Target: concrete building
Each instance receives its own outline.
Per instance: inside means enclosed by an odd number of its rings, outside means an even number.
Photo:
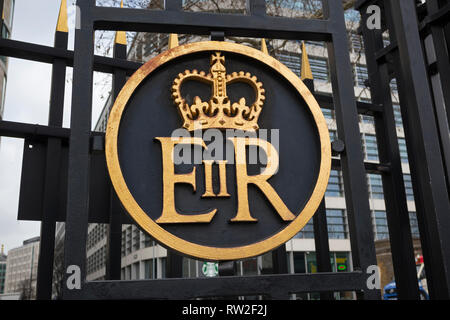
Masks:
[[[165,268],[166,250],[153,242],[150,237],[143,233],[134,225],[124,225],[122,229],[122,280],[160,278],[165,276]],[[326,203],[332,267],[337,272],[352,271],[351,249],[343,182],[341,172],[332,170],[325,199]],[[313,273],[317,271],[312,219],[300,233],[286,244],[289,273]],[[362,39],[356,32],[359,20],[358,13],[351,10],[347,13],[350,53],[354,74],[354,83],[355,95],[358,100],[370,102],[370,90],[365,86],[368,76]],[[105,275],[105,269],[107,237],[107,225],[91,224],[88,230],[87,253],[87,268],[88,280],[103,279]],[[367,180],[375,241],[389,238],[382,184],[380,175],[368,174]],[[317,93],[332,95],[327,49],[325,43],[308,41],[306,45],[315,85]],[[145,62],[167,48],[171,39],[166,34],[148,34],[138,33],[129,46],[128,59]],[[395,117],[400,148],[413,237],[419,237],[415,207],[402,121],[399,105],[395,105]],[[288,41],[272,40],[268,43],[269,53],[286,65],[300,77],[302,52],[300,41]],[[361,138],[365,161],[378,163],[378,151],[373,116],[360,116],[360,124]],[[271,270],[271,257],[267,254],[260,257],[238,262],[238,274],[243,275],[261,274],[266,270]],[[204,276],[202,269],[204,262],[185,258],[183,271],[184,277],[195,277]],[[107,119],[112,102],[110,97],[95,127],[95,131],[105,131]],[[323,109],[326,118],[332,140],[337,139],[335,115],[333,111]],[[179,43],[193,42],[207,39],[201,37],[179,36]],[[395,81],[392,85],[393,101],[399,101]],[[313,299],[316,295],[308,294],[294,296],[298,299]],[[336,294],[338,298],[345,299],[354,298],[351,293]]]
[[[10,36],[12,31],[13,17],[15,0],[4,0],[3,13],[1,23],[1,32],[2,38],[10,38]],[[8,58],[4,56],[0,56],[0,121],[2,118],[4,107],[5,96],[7,80]]]
[[[39,251],[40,237],[36,237],[23,241],[23,246],[9,250],[7,260],[5,286],[5,293],[20,293],[24,299],[34,299],[36,295],[36,285],[38,261]]]
[[[1,245],[0,258],[0,294],[2,294],[4,293],[5,285],[6,269],[7,261],[7,257],[4,253],[4,245]]]

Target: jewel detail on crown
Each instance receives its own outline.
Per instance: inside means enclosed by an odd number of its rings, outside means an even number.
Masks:
[[[211,64],[210,73],[206,74],[204,71],[188,70],[180,74],[174,79],[172,87],[172,97],[184,122],[183,127],[190,131],[201,129],[217,128],[220,129],[236,129],[246,131],[254,131],[260,129],[257,123],[265,98],[265,91],[261,82],[258,82],[256,77],[242,71],[238,73],[226,74],[225,62],[225,58],[219,51],[211,56]],[[185,99],[181,95],[181,86],[186,81],[197,81],[210,84],[212,89],[212,94],[209,102],[204,102],[197,96],[193,99],[193,104],[189,106]],[[238,82],[247,83],[254,90],[256,99],[251,106],[247,106],[246,98],[241,98],[239,102],[231,103],[227,95],[227,85]]]

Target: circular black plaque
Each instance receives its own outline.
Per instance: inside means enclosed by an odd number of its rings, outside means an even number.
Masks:
[[[327,126],[319,107],[311,94],[298,77],[276,60],[254,49],[230,43],[210,41],[181,46],[168,51],[148,62],[130,78],[113,107],[107,129],[107,158],[110,175],[117,193],[127,211],[140,227],[161,243],[187,255],[210,260],[229,260],[255,256],[273,249],[293,237],[309,220],[316,210],[325,192],[331,164],[331,151]],[[159,224],[155,222],[161,215],[163,203],[163,178],[161,144],[154,138],[161,137],[170,137],[175,129],[183,127],[183,120],[172,98],[172,84],[179,74],[189,70],[209,72],[211,56],[218,52],[223,56],[227,74],[243,71],[257,77],[257,81],[261,82],[265,91],[265,99],[258,121],[259,130],[268,130],[268,141],[278,146],[279,170],[268,181],[295,217],[293,221],[284,221],[258,186],[249,184],[248,199],[251,214],[258,222],[231,222],[237,211],[236,165],[226,164],[226,184],[230,197],[202,198],[205,188],[205,168],[203,164],[184,164],[175,166],[176,174],[189,173],[196,167],[196,192],[190,184],[175,184],[175,205],[179,214],[199,214],[218,209],[210,223],[183,223]],[[188,104],[192,104],[196,95],[207,102],[211,95],[211,87],[206,83],[191,81],[182,86],[181,93]],[[231,103],[237,102],[243,97],[248,101],[253,101],[256,94],[249,84],[236,82],[227,86],[227,93]],[[247,168],[249,175],[260,173],[264,168],[264,164],[249,164]],[[231,140],[223,142],[225,155],[233,158]],[[213,166],[213,177],[214,191],[218,194],[218,168]],[[189,133],[193,136],[202,136],[202,131]]]

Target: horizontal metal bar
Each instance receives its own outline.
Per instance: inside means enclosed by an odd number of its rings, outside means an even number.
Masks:
[[[376,113],[382,113],[382,107],[383,106],[370,103],[357,101],[358,114],[359,113],[361,114],[372,115]],[[334,109],[334,100],[332,96],[331,95],[314,93],[314,95],[321,108],[328,109]]]
[[[357,0],[354,6],[355,11],[356,10],[358,10],[363,6],[367,6],[375,4],[380,1],[378,0]]]
[[[330,36],[333,31],[328,20],[306,19],[300,19],[280,17],[236,14],[219,14],[203,12],[196,12],[123,8],[103,7],[95,7],[93,11],[94,29],[99,30],[118,30],[144,32],[171,33],[207,35],[216,30],[225,32],[225,36],[242,36],[264,38],[321,41],[330,41]]]
[[[68,67],[73,67],[74,55],[73,51],[64,49],[23,42],[15,40],[5,39],[0,38],[0,55],[21,59],[44,63],[52,63],[57,59],[61,59],[66,61]],[[127,60],[100,56],[94,56],[94,71],[106,73],[113,73],[115,69],[122,69],[127,71],[127,75],[131,75],[143,64]]]
[[[366,287],[366,275],[361,272],[337,273],[294,274],[284,275],[268,275],[237,277],[173,279],[144,280],[130,281],[97,281],[85,283],[79,291],[75,293],[74,298],[91,299],[190,299],[200,297],[213,297],[219,295],[223,297],[254,295],[268,295],[272,297],[285,296],[290,293],[337,291],[360,291]]]
[[[57,59],[61,59],[66,61],[68,67],[73,67],[73,51],[46,46],[34,44],[13,40],[0,38],[0,55],[29,60],[44,63],[52,63]],[[131,75],[144,64],[140,63],[121,59],[98,56],[94,56],[94,71],[109,73],[113,73],[115,69],[119,69],[126,70],[127,75]],[[357,102],[359,113],[364,114],[372,114],[378,112],[382,112],[381,106],[363,102]],[[321,106],[326,109],[334,109],[333,97],[325,94],[315,94],[315,96]]]
[[[42,140],[47,139],[52,137],[57,138],[62,138],[67,143],[70,135],[70,129],[66,128],[55,127],[35,124],[31,124],[15,122],[0,120],[0,136],[15,138],[32,138]],[[366,170],[371,173],[378,173],[387,171],[383,168],[387,168],[390,166],[381,164],[365,162]],[[332,164],[334,168],[340,168],[340,159],[333,159]],[[102,136],[105,134],[101,132],[91,132],[91,136]]]
[[[396,42],[394,41],[392,41],[389,45],[380,50],[376,52],[375,53],[374,55],[377,61],[384,59],[387,61],[388,60],[387,58],[388,56],[393,54],[398,48],[398,46]]]
[[[15,138],[42,138],[46,139],[51,137],[58,138],[68,139],[70,135],[70,129],[58,127],[47,126],[43,125],[14,122],[1,120],[0,123],[0,136]]]
[[[390,165],[388,164],[384,164],[368,162],[364,162],[364,166],[367,173],[380,174],[389,173],[390,169]],[[333,158],[332,161],[332,168],[336,170],[341,170],[341,163],[340,159]]]
[[[437,12],[429,15],[422,21],[419,27],[421,31],[425,29],[429,26],[431,25],[442,24],[447,24],[450,18],[450,2],[438,10]]]

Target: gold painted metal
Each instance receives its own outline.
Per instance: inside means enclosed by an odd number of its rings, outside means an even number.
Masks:
[[[267,180],[271,177],[278,171],[279,161],[278,153],[271,143],[257,138],[249,138],[236,137],[227,139],[233,142],[236,160],[236,180],[238,200],[238,211],[235,217],[230,221],[235,222],[250,222],[258,220],[251,216],[248,199],[248,185],[252,184],[256,186],[261,190],[277,212],[284,221],[291,221],[295,219],[295,215],[288,209],[277,193]],[[248,176],[247,171],[246,146],[258,146],[264,150],[267,156],[267,164],[265,169],[261,174]]]
[[[123,205],[138,225],[161,243],[177,251],[190,256],[213,261],[242,259],[260,255],[281,245],[296,235],[307,223],[313,216],[324,196],[327,186],[331,168],[331,145],[326,121],[317,102],[312,94],[300,79],[291,70],[275,59],[258,50],[234,43],[213,41],[186,44],[172,49],[163,53],[149,61],[131,76],[117,98],[111,112],[108,122],[106,134],[106,156],[108,168],[113,185]],[[318,177],[310,198],[306,203],[303,209],[288,226],[279,232],[268,238],[258,242],[237,247],[223,248],[201,245],[187,241],[176,236],[167,231],[156,222],[151,219],[135,200],[124,179],[120,165],[117,145],[121,118],[126,108],[128,102],[133,93],[143,81],[157,68],[177,58],[188,54],[206,51],[217,51],[218,47],[221,52],[228,52],[242,55],[259,61],[285,78],[297,91],[306,103],[315,122],[318,131],[321,150],[321,157]]]
[[[204,160],[203,162],[205,170],[205,192],[202,196],[203,198],[210,197],[216,197],[213,190],[212,175],[212,166],[214,162],[213,160]]]
[[[263,37],[261,40],[261,51],[266,54],[268,54],[268,51],[265,39]]]
[[[309,79],[313,80],[313,75],[311,69],[309,60],[305,44],[306,43],[302,42],[302,55],[301,74],[301,79],[304,80]]]
[[[172,90],[172,97],[184,122],[183,127],[190,131],[201,129],[219,128],[220,129],[235,129],[249,131],[254,131],[259,128],[257,123],[265,98],[265,91],[262,86],[262,83],[257,81],[256,77],[243,71],[226,75],[225,58],[219,51],[211,56],[211,66],[209,75],[202,71],[190,70],[180,73],[173,83]],[[197,95],[194,99],[194,102],[190,107],[181,95],[181,85],[187,81],[199,81],[205,83],[210,84],[212,88],[212,96],[209,102],[203,102]],[[247,106],[245,98],[241,98],[238,103],[231,103],[227,95],[227,85],[237,82],[248,83],[254,90],[256,98],[251,106]]]
[[[230,195],[227,191],[226,170],[226,166],[227,162],[226,160],[216,161],[219,165],[219,170],[220,190],[219,194],[216,195],[213,190],[212,171],[212,165],[216,162],[212,160],[203,160],[205,171],[205,192],[202,196],[202,198],[213,197],[230,197]]]
[[[175,184],[180,183],[189,184],[193,186],[193,190],[196,191],[196,169],[195,165],[192,172],[188,174],[175,174],[173,151],[175,145],[180,144],[199,145],[206,149],[207,148],[203,140],[199,138],[186,138],[158,137],[154,139],[161,143],[163,168],[163,207],[161,216],[155,221],[158,223],[209,223],[212,219],[217,211],[217,208],[205,214],[191,215],[193,214],[183,215],[178,213],[175,207]]]
[[[60,8],[59,13],[56,30],[58,32],[63,32],[67,33],[69,32],[68,27],[68,22],[67,5],[67,1],[65,0],[61,0]]]
[[[219,171],[220,187],[220,191],[217,197],[229,197],[231,196],[227,191],[226,169],[227,160],[219,160],[221,161],[217,161],[219,165]]]
[[[126,31],[117,31],[115,37],[115,43],[118,44],[127,45]],[[123,0],[121,2],[121,8],[123,8]]]
[[[171,49],[178,46],[179,45],[178,36],[177,34],[173,34],[173,33],[169,35],[168,45],[168,49]]]

